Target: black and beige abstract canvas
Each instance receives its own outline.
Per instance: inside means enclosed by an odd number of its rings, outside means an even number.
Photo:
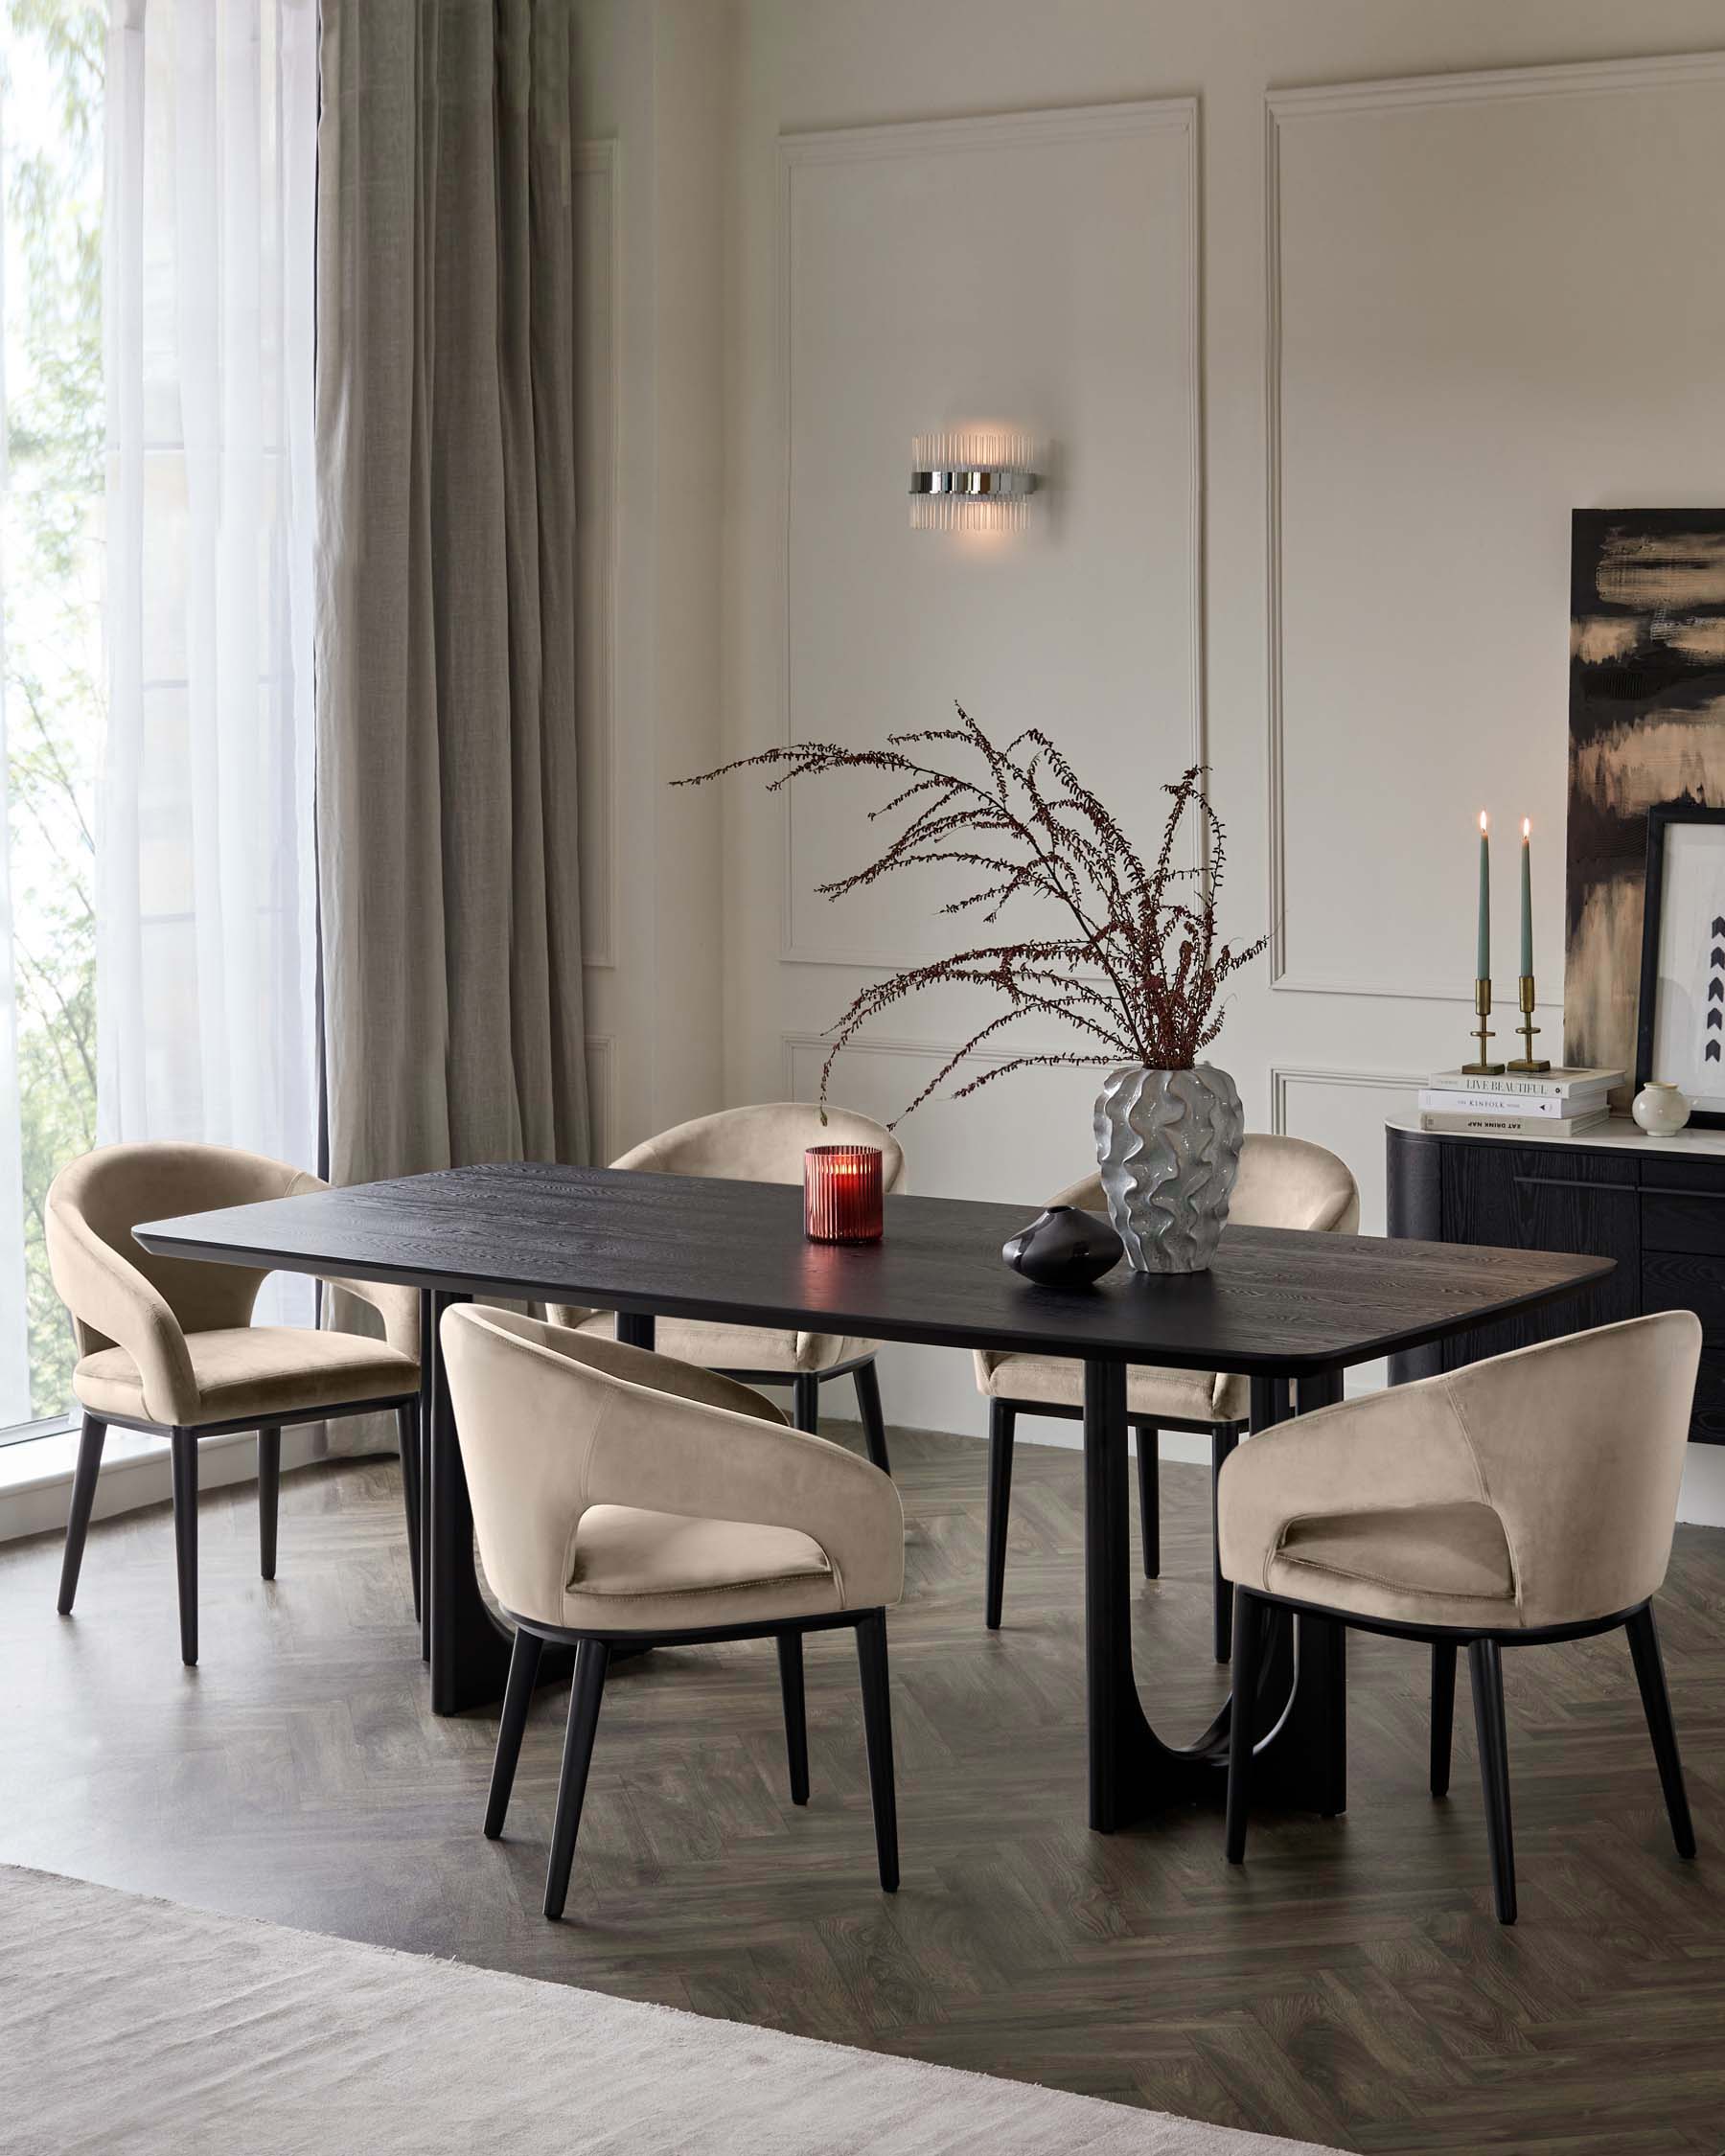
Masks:
[[[1685,799],[1725,807],[1725,510],[1621,509],[1575,511],[1572,539],[1571,710],[1566,899],[1565,1063],[1634,1070],[1647,813],[1654,804]]]

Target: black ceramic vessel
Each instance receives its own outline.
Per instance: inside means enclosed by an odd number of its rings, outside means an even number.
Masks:
[[[1047,1208],[1001,1248],[1005,1263],[1038,1284],[1070,1287],[1092,1285],[1116,1265],[1124,1253],[1122,1240],[1108,1222],[1081,1208],[1060,1205]]]

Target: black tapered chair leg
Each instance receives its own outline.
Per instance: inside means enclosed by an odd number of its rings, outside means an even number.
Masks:
[[[871,1462],[883,1472],[890,1474],[890,1465],[877,1369],[874,1360],[870,1359],[858,1365],[853,1374],[860,1413],[863,1426],[868,1456]]]
[[[1011,1404],[993,1398],[989,1410],[989,1447],[986,1516],[985,1586],[985,1623],[988,1630],[1000,1628],[1013,1459],[1016,1411]]]
[[[900,1881],[886,1620],[885,1610],[875,1610],[863,1617],[857,1625],[857,1640],[869,1777],[880,1881],[884,1892],[896,1892]]]
[[[1468,1653],[1496,1913],[1500,1924],[1514,1924],[1517,1913],[1506,1720],[1500,1646],[1492,1640],[1470,1640]]]
[[[1231,1585],[1222,1575],[1219,1547],[1219,1479],[1225,1462],[1237,1447],[1240,1434],[1236,1425],[1222,1425],[1212,1430],[1211,1508],[1212,1512],[1212,1618],[1214,1661],[1221,1665],[1230,1662],[1233,1646],[1233,1596]]]
[[[797,1373],[794,1381],[794,1423],[797,1431],[817,1435],[819,1424],[819,1378],[816,1373]]]
[[[605,1640],[583,1640],[578,1646],[546,1881],[544,1912],[547,1918],[560,1919],[565,1906],[581,1816],[610,1650]]]
[[[1232,1629],[1232,1702],[1230,1709],[1229,1769],[1226,1800],[1225,1850],[1228,1863],[1238,1866],[1244,1860],[1250,1807],[1254,1752],[1253,1703],[1256,1695],[1267,1610],[1259,1598],[1239,1588],[1234,1593],[1234,1619]]]
[[[420,1432],[418,1404],[416,1400],[397,1410],[403,1500],[415,1617],[419,1619],[422,1604],[420,1506]]]
[[[1154,1424],[1138,1424],[1136,1438],[1143,1575],[1151,1580],[1159,1577],[1161,1566],[1160,1525],[1160,1486],[1159,1432]]]
[[[1696,1856],[1696,1846],[1655,1619],[1650,1603],[1630,1616],[1626,1624],[1632,1658],[1658,1768],[1676,1850],[1686,1860]]]
[[[1430,1791],[1435,1800],[1447,1797],[1450,1786],[1454,1711],[1458,1653],[1455,1641],[1435,1641],[1432,1650],[1430,1750]]]
[[[88,1412],[83,1417],[72,1491],[58,1602],[58,1613],[64,1617],[72,1612],[98,1480],[107,1425]]]
[[[276,1574],[282,1434],[279,1426],[264,1426],[259,1429],[257,1440],[260,1553],[260,1575],[265,1581],[273,1581]]]
[[[496,1840],[502,1833],[543,1648],[542,1637],[518,1626],[514,1637],[484,1827],[486,1838]]]
[[[197,1570],[197,1461],[196,1431],[177,1427],[171,1432],[171,1457],[179,1622],[182,1661],[188,1666],[196,1665],[198,1656]]]
[[[795,1806],[807,1805],[810,1792],[802,1643],[801,1632],[789,1629],[776,1635],[792,1801]]]

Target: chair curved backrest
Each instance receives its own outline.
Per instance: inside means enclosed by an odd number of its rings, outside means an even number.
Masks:
[[[1248,1134],[1243,1140],[1238,1176],[1230,1201],[1229,1222],[1241,1226],[1351,1233],[1358,1230],[1359,1194],[1353,1175],[1338,1156],[1310,1141],[1267,1134]],[[1062,1192],[1052,1203],[1104,1213],[1108,1212],[1099,1174],[1092,1174]]]
[[[857,1112],[828,1106],[824,1124],[816,1104],[791,1102],[754,1105],[726,1110],[680,1124],[640,1144],[612,1162],[616,1168],[768,1182],[802,1183],[804,1154],[812,1146],[826,1144],[873,1145],[883,1152],[883,1186],[887,1193],[904,1188],[904,1152],[890,1131]]]
[[[1673,1310],[1575,1334],[1354,1398],[1282,1423],[1228,1460],[1219,1482],[1219,1548],[1226,1576],[1245,1582],[1293,1501],[1300,1516],[1408,1515],[1419,1509],[1487,1504],[1502,1524],[1513,1578],[1517,1627],[1531,1630],[1591,1623],[1633,1611],[1659,1588],[1668,1561],[1702,1335],[1695,1314]]]
[[[192,1142],[142,1142],[103,1146],[67,1165],[53,1181],[45,1204],[45,1240],[55,1287],[71,1315],[80,1357],[116,1343],[100,1327],[100,1314],[114,1290],[115,1260],[143,1278],[161,1296],[183,1333],[246,1326],[267,1270],[159,1256],[145,1250],[130,1232],[140,1222],[278,1198],[321,1186],[317,1179],[278,1160],[237,1148]]]
[[[560,1624],[581,1516],[595,1505],[619,1504],[692,1519],[788,1526],[811,1535],[829,1556],[837,1588],[873,1604],[898,1600],[903,1579],[902,1508],[889,1478],[845,1449],[788,1428],[772,1405],[740,1383],[694,1365],[513,1313],[457,1304],[442,1319],[442,1342],[482,1563],[494,1592],[512,1615]]]
[[[1478,1466],[1484,1495],[1503,1520],[1513,1561],[1524,1622],[1532,1627],[1580,1622],[1635,1607],[1658,1590],[1668,1565],[1703,1332],[1694,1313],[1679,1310],[1649,1315],[1472,1364],[1427,1384],[1442,1385]],[[1394,1388],[1379,1397],[1388,1405],[1414,1388]]]

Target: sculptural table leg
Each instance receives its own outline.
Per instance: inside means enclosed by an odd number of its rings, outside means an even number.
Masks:
[[[1086,1567],[1086,1632],[1090,1824],[1106,1833],[1171,1805],[1223,1800],[1230,1717],[1238,1709],[1254,1715],[1258,1769],[1268,1802],[1332,1813],[1346,1807],[1346,1749],[1343,1628],[1324,1619],[1280,1616],[1267,1640],[1255,1695],[1244,1704],[1231,1701],[1192,1747],[1172,1747],[1161,1740],[1144,1715],[1133,1671],[1125,1365],[1102,1359],[1085,1363],[1084,1425]],[[1300,1407],[1307,1411],[1340,1397],[1340,1372],[1301,1376]],[[1254,1380],[1253,1425],[1255,1432],[1274,1424],[1282,1402],[1272,1380]]]

